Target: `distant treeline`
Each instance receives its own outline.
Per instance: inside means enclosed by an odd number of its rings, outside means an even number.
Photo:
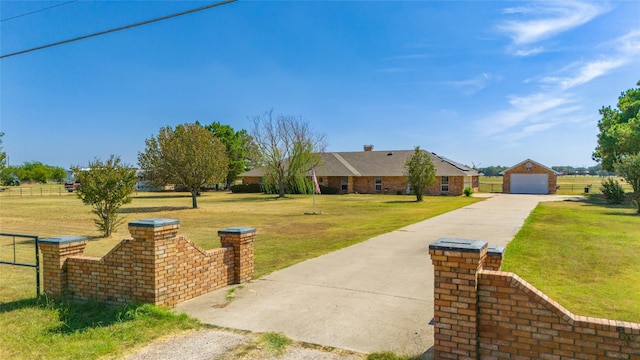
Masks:
[[[614,176],[615,173],[606,171],[599,165],[589,167],[558,166],[552,166],[551,168],[556,171],[564,175],[587,175],[610,176]],[[508,169],[510,167],[502,166],[490,166],[476,169],[486,176],[500,176],[501,172]]]
[[[22,182],[36,182],[45,183],[49,181],[61,182],[65,180],[66,176],[66,172],[64,168],[44,164],[40,162],[25,162],[21,165],[15,166],[9,166],[3,169],[0,176],[3,180],[14,178],[18,178]]]

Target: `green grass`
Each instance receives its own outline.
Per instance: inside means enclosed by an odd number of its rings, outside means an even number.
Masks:
[[[215,193],[205,193],[198,199],[199,209],[190,209],[191,200],[188,195],[176,193],[140,193],[133,202],[122,208],[121,214],[127,222],[149,218],[173,218],[181,221],[180,234],[185,235],[206,249],[220,246],[216,230],[233,226],[257,227],[255,250],[256,277],[365,240],[376,235],[476,202],[481,199],[465,197],[426,197],[424,202],[416,203],[411,196],[379,195],[316,196],[317,208],[323,215],[309,216],[304,213],[312,210],[311,196],[294,196],[276,201],[273,195]],[[107,355],[116,356],[161,336],[199,326],[196,322],[187,318],[159,315],[160,309],[146,305],[140,316],[131,316],[130,308],[111,308],[100,305],[66,304],[35,299],[35,278],[33,269],[0,264],[0,358],[30,359],[35,358],[95,358]],[[0,228],[2,232],[38,235],[42,238],[61,235],[87,236],[90,240],[85,253],[91,256],[103,256],[121,240],[130,237],[126,225],[120,228],[109,238],[100,238],[88,206],[83,205],[75,196],[11,196],[0,192]],[[0,236],[0,258],[12,252],[7,239]],[[28,260],[34,251],[28,244],[22,244],[18,256]]]
[[[259,335],[258,337],[260,346],[264,348],[268,353],[275,355],[281,355],[286,351],[288,346],[292,344],[292,340],[288,338],[284,335],[280,333],[272,332],[267,332]]]
[[[44,297],[0,304],[0,359],[96,359],[106,355],[115,356],[142,343],[148,342],[162,335],[202,327],[198,322],[184,315],[177,315],[170,310],[150,305],[132,305],[121,307],[111,307],[101,303],[70,303],[50,300]]]
[[[507,248],[502,269],[516,273],[576,315],[580,315],[636,322],[640,322],[640,240],[640,216],[635,214],[633,208],[626,206],[608,206],[593,196],[589,202],[575,202],[541,203],[526,221],[524,226]]]

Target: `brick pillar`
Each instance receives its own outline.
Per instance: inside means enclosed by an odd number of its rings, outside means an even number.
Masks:
[[[133,239],[132,246],[133,267],[131,273],[131,296],[133,301],[147,302],[159,305],[163,304],[172,290],[165,283],[168,274],[174,265],[171,261],[175,262],[174,254],[176,239],[179,228],[179,221],[171,219],[151,218],[128,223],[130,233]]]
[[[487,243],[483,241],[445,238],[441,238],[428,246],[434,267],[434,359],[478,359],[479,355],[477,341],[478,330],[477,325],[477,273],[481,269],[487,253]]]
[[[500,246],[493,245],[489,245],[487,251],[487,256],[484,263],[483,268],[487,270],[500,271],[501,263],[503,259],[504,251],[504,247]]]
[[[88,242],[85,237],[71,236],[60,236],[58,237],[48,238],[39,240],[39,247],[43,257],[43,284],[44,292],[53,297],[63,297],[68,289],[66,261],[68,257],[82,255]]]
[[[234,250],[234,273],[235,283],[243,283],[252,279],[254,270],[254,243],[256,231],[256,228],[238,227],[234,227],[223,229],[218,231],[222,247],[232,247]]]

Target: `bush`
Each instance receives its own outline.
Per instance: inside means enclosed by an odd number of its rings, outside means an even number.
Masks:
[[[608,180],[602,182],[602,185],[600,189],[604,196],[607,202],[611,204],[619,204],[623,203],[625,198],[625,194],[624,190],[621,185],[618,181],[611,178],[606,179]]]
[[[262,193],[263,191],[261,184],[241,184],[237,185],[230,186],[230,190],[234,193]]]
[[[469,195],[470,197],[472,193],[473,195],[473,191],[471,187],[467,186],[463,189],[463,191],[464,195],[468,197]]]

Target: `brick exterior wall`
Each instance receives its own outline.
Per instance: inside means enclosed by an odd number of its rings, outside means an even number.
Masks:
[[[561,360],[566,359],[640,359],[640,324],[574,315],[515,274],[499,271],[503,249],[498,247],[488,248],[486,242],[474,240],[450,239],[440,239],[429,246],[435,273],[434,306],[434,353],[436,359],[520,359],[524,360],[543,359]]]
[[[396,194],[399,190],[401,194],[406,194],[407,184],[407,178],[404,176],[382,176],[382,190],[378,191],[375,190],[375,176],[348,176],[348,184],[347,193],[373,194],[377,193],[386,194]],[[464,176],[449,176],[449,192],[441,192],[441,183],[442,177],[437,176],[435,184],[429,187],[425,190],[425,194],[430,195],[462,195],[464,188]],[[341,189],[341,176],[322,176],[318,178],[320,185]],[[243,184],[256,184],[260,183],[260,177],[243,177]],[[478,192],[479,182],[479,176],[472,177],[471,186],[474,192]]]
[[[102,258],[82,256],[87,241],[83,238],[67,237],[44,239],[39,242],[43,254],[44,280],[44,291],[53,296],[81,300],[94,299],[116,304],[143,302],[172,307],[179,303],[230,284],[248,281],[253,276],[253,244],[255,237],[255,228],[230,228],[219,231],[223,247],[205,251],[184,236],[178,236],[179,221],[167,219],[150,219],[129,223],[129,229],[133,239],[125,239]]]
[[[528,162],[526,161],[503,172],[503,193],[510,193],[510,178],[512,174],[548,174],[548,194],[555,194],[557,187],[557,175],[551,170],[531,161],[531,167],[529,170],[526,165]]]

